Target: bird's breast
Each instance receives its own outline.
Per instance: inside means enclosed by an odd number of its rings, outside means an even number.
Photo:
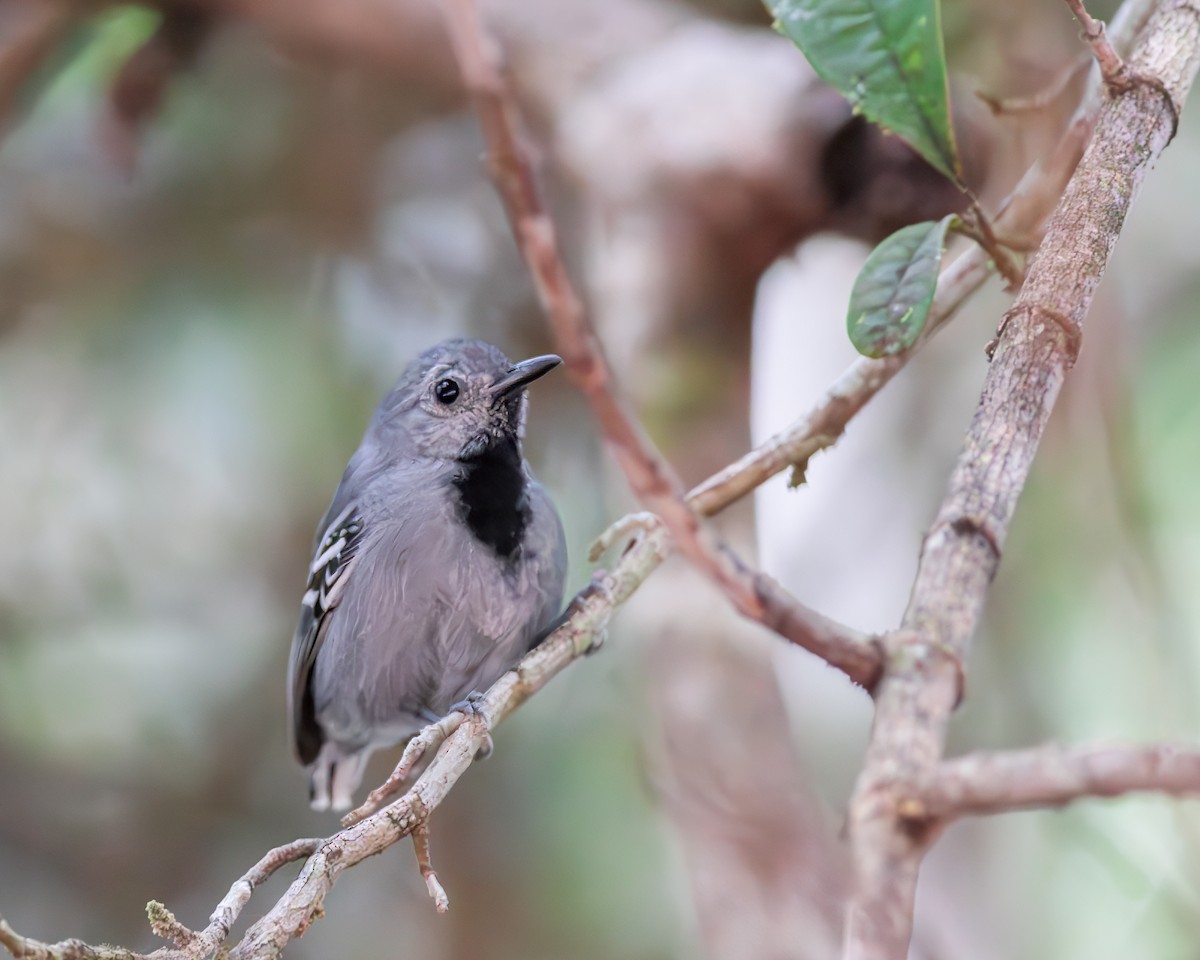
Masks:
[[[491,445],[478,455],[459,462],[452,483],[457,501],[458,515],[472,536],[503,560],[515,561],[530,519],[530,510],[526,477],[521,456],[515,440],[506,439]]]

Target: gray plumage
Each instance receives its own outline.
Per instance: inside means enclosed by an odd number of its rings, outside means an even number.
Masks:
[[[540,357],[514,365],[499,349],[480,341],[459,339],[442,342],[415,359],[377,409],[318,530],[302,610],[289,661],[288,704],[294,751],[311,775],[313,808],[348,808],[371,752],[403,741],[474,691],[483,691],[519,660],[554,622],[561,608],[567,552],[560,519],[545,490],[534,481],[521,451],[526,405],[525,386],[560,363],[558,357]]]

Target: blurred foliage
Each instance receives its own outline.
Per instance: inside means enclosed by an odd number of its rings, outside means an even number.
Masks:
[[[155,25],[155,14],[121,6],[80,27],[33,83],[23,120],[0,146],[0,489],[8,508],[0,566],[0,909],[22,933],[153,947],[142,909],[153,896],[194,925],[267,846],[335,827],[306,809],[303,777],[286,751],[282,676],[313,529],[374,404],[412,353],[449,332],[483,333],[517,355],[549,347],[497,203],[478,173],[479,141],[468,116],[430,113],[412,94],[267,54],[254,35],[223,30],[143,134],[136,172],[122,168],[105,148],[106,82]],[[957,750],[1099,736],[1195,738],[1200,510],[1192,489],[1200,465],[1195,215],[1184,204],[1200,149],[1193,109],[1130,222],[1115,271],[1020,510],[972,666],[970,697],[952,733]],[[695,955],[698,935],[680,842],[656,806],[645,775],[644,644],[654,643],[637,600],[617,621],[604,653],[573,667],[498,732],[495,758],[473,769],[434,820],[433,848],[454,906],[448,918],[433,914],[407,849],[397,848],[340,879],[325,919],[289,950],[288,957],[663,957]],[[994,930],[1010,956],[1192,956],[1197,922],[1197,823],[1191,806],[1140,798],[955,827],[932,867],[953,877],[981,937]],[[566,378],[549,378],[533,397],[528,451],[564,511],[579,586],[586,541],[627,505]],[[650,423],[685,473],[719,430],[727,447],[744,443],[742,399],[713,389],[720,377],[745,386],[723,357],[696,356],[685,339],[647,362]],[[1022,4],[947,4],[951,64],[977,58],[977,75],[995,79],[1014,48],[1041,65],[1005,78],[1050,77],[1058,68],[1070,21]],[[933,504],[945,483],[910,484],[913,464],[956,446],[967,415],[930,439],[945,379],[974,362],[997,317],[994,301],[964,319],[964,351],[931,376],[923,410],[898,410],[883,464],[894,496]],[[837,790],[858,762],[844,716],[828,716],[834,761],[811,758],[811,777],[837,828]],[[903,578],[920,540],[915,525],[898,553],[884,557]],[[281,876],[256,897],[242,925],[284,888]],[[654,596],[687,624],[689,595]],[[729,324],[730,356],[743,356],[747,325]],[[756,23],[760,16],[732,0],[716,6]],[[821,462],[797,497],[819,495]],[[829,335],[845,340],[838,315],[829,315]]]

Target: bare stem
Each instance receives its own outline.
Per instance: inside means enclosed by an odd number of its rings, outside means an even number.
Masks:
[[[322,914],[324,898],[341,872],[418,830],[472,762],[487,733],[482,725],[465,723],[450,732],[428,766],[407,792],[394,803],[327,839],[303,839],[272,850],[231,888],[205,927],[184,947],[163,947],[149,956],[157,960],[199,960],[217,954],[255,888],[287,862],[308,857],[299,877],[237,944],[221,953],[235,960],[276,956]],[[611,570],[576,597],[568,621],[485,694],[484,708],[491,724],[499,723],[565,667],[594,647],[614,609],[623,604],[668,554],[668,542],[655,522],[627,524],[637,537]],[[909,355],[853,364],[832,386],[816,408],[788,429],[687,494],[687,503],[698,515],[713,515],[772,476],[835,442],[849,421],[906,363]],[[1028,172],[995,221],[1007,235],[1035,231],[1065,184],[1091,131],[1098,101],[1092,87],[1051,158]],[[907,720],[906,712],[884,706],[902,699],[897,692],[909,681],[914,691],[927,675],[933,689],[942,690],[944,672],[952,674],[947,702],[953,701],[962,659],[946,644],[928,646],[918,633],[890,635],[887,644],[890,667],[887,688],[879,693],[880,711],[868,769],[878,775],[882,723],[889,714]],[[0,944],[26,960],[145,960],[144,956],[119,947],[89,946],[73,939],[50,945],[20,936],[0,918]],[[929,333],[935,331],[988,276],[987,254],[976,248],[954,262],[941,276]],[[839,641],[828,659],[852,676],[874,677],[879,671],[881,646],[861,638],[843,642],[851,634],[831,625]],[[1127,42],[1144,22],[1153,0],[1127,0],[1113,23],[1113,36]],[[864,784],[862,780],[852,813],[853,844],[860,847],[863,825],[871,826],[871,817],[863,817]],[[576,372],[585,380],[607,377],[607,369],[590,367],[598,353],[574,353]],[[887,824],[912,823],[884,797],[887,785],[876,779],[883,798],[877,806]],[[918,797],[935,812],[940,781],[934,776],[912,781],[932,784],[927,796],[911,789],[902,797]],[[911,751],[902,748],[896,752],[900,782],[910,770]],[[535,221],[528,252],[545,255]],[[951,526],[935,531],[940,537],[959,536],[970,529]],[[890,833],[879,848],[885,860],[896,852]],[[800,619],[805,633],[820,628],[811,612]],[[996,542],[994,529],[981,524],[979,535],[989,544]],[[938,705],[932,723],[941,724],[949,705]],[[899,890],[900,903],[908,896],[902,871]],[[967,758],[944,765],[951,775]],[[171,930],[185,940],[186,928],[179,924]],[[665,497],[677,499],[677,491],[667,484]]]
[[[425,882],[430,896],[433,900],[438,913],[446,913],[449,908],[448,896],[437,877],[432,864],[430,852],[430,843],[428,821],[417,824],[413,829],[412,838],[419,869]]]
[[[1112,92],[1124,92],[1130,88],[1131,80],[1127,66],[1109,41],[1103,22],[1092,18],[1085,6],[1083,0],[1065,0],[1081,25],[1084,37],[1090,45],[1093,55],[1100,68],[1105,83]]]
[[[1025,279],[1023,272],[1010,251],[1006,249],[998,238],[989,217],[972,195],[970,209],[963,214],[961,230],[977,242],[991,258],[992,264],[1005,281],[1006,287],[1009,291],[1017,291]]]
[[[387,801],[399,794],[418,763],[428,754],[437,748],[468,719],[463,712],[453,711],[446,716],[428,725],[407,743],[399,761],[391,774],[383,784],[370,792],[363,804],[346,814],[342,819],[343,826],[350,826],[361,821],[384,805]]]
[[[907,956],[917,872],[931,833],[916,829],[904,812],[904,800],[936,774],[949,718],[960,697],[963,664],[1020,495],[1063,380],[1078,354],[1084,320],[1136,190],[1173,135],[1179,111],[1200,64],[1200,18],[1193,3],[1172,0],[1155,11],[1133,59],[1134,89],[1104,105],[1093,138],[1051,219],[1020,294],[1005,317],[999,343],[947,495],[924,542],[916,579],[901,629],[882,638],[887,662],[865,763],[851,800],[849,823],[856,891],[848,912],[845,947],[846,957],[897,960]]]
[[[250,898],[253,891],[284,865],[311,855],[326,841],[310,838],[296,840],[271,850],[237,881],[213,911],[208,926],[194,933],[179,923],[163,905],[152,901],[147,910],[155,933],[176,941],[177,947],[163,947],[146,956],[123,948],[105,945],[93,946],[74,939],[48,945],[19,935],[0,917],[0,942],[13,956],[22,960],[202,960],[215,954]]]
[[[942,762],[930,782],[904,811],[913,817],[941,819],[1061,806],[1086,798],[1109,797],[1148,791],[1178,796],[1200,796],[1200,750],[1191,746],[1168,744],[1137,745],[1117,744],[1092,744],[1073,746],[1049,744],[1026,750],[975,753]]]
[[[1093,63],[1093,59],[1088,53],[1082,53],[1076,57],[1070,65],[1059,73],[1045,88],[1029,96],[1002,98],[976,90],[976,96],[998,117],[1040,112],[1047,109],[1059,100],[1073,81],[1089,66]]]

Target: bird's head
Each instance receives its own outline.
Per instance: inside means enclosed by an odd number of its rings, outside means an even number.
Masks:
[[[514,364],[497,347],[476,339],[450,339],[437,344],[416,358],[381,404],[372,427],[378,432],[406,434],[418,456],[446,460],[472,460],[500,443],[519,443],[523,435],[526,409],[525,387],[562,363],[556,355],[539,356]]]

